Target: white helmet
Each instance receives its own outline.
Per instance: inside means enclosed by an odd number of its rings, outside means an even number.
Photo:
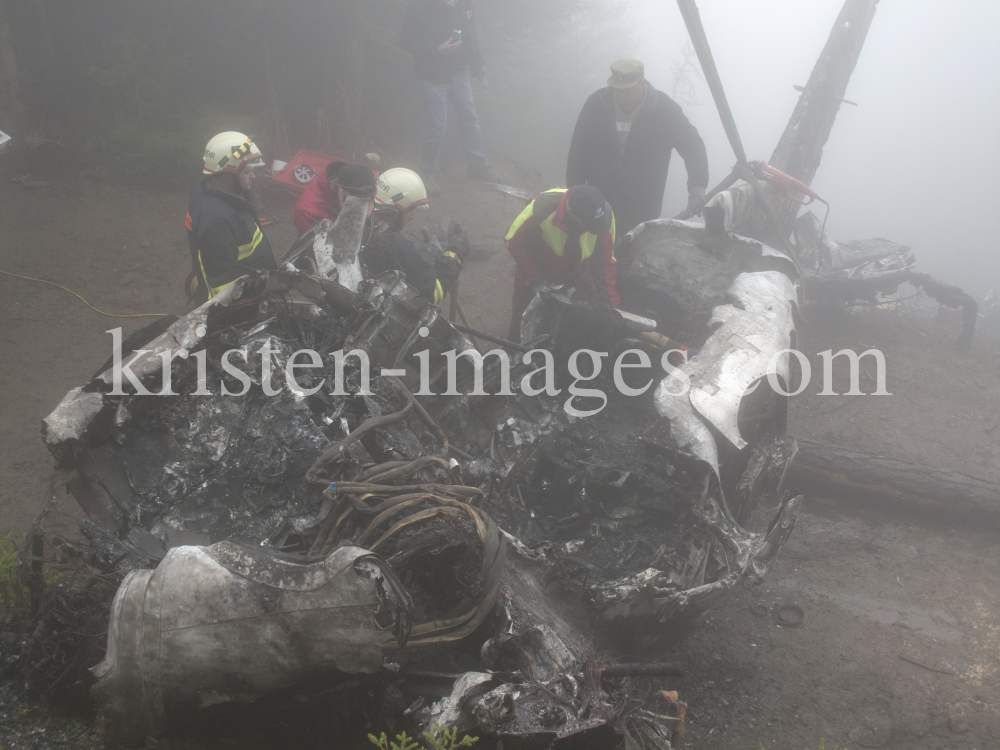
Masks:
[[[416,208],[427,204],[427,193],[423,181],[416,172],[403,168],[393,168],[381,173],[376,181],[377,191],[375,197],[376,206],[380,205],[394,207],[401,213],[406,213]]]
[[[260,150],[252,141],[250,137],[235,131],[227,131],[214,136],[208,143],[205,150],[203,174],[212,174],[221,172],[238,173],[246,162],[255,167],[263,164]]]

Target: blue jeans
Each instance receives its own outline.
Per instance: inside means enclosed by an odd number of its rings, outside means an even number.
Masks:
[[[457,115],[469,165],[473,168],[482,168],[488,165],[468,74],[465,70],[458,72],[448,83],[438,84],[420,80],[424,106],[427,114],[427,128],[423,146],[423,176],[435,176],[438,171],[440,154],[447,128],[447,106],[449,99]]]

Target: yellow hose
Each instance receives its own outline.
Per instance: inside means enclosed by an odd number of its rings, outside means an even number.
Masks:
[[[17,278],[41,283],[51,285],[70,293],[79,299],[92,310],[104,316],[116,318],[151,317],[164,317],[165,314],[154,313],[146,314],[114,314],[105,312],[98,309],[92,305],[80,295],[69,289],[56,283],[49,281],[20,275],[1,270],[0,273]]]

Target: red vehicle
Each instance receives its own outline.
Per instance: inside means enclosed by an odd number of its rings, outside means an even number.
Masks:
[[[317,152],[306,150],[300,150],[293,158],[282,167],[274,172],[273,179],[292,188],[301,193],[318,174],[325,175],[326,167],[333,161],[345,161],[344,159]]]

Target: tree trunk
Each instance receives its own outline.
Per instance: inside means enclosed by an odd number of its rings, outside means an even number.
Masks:
[[[950,521],[1000,528],[1000,485],[958,473],[939,470],[925,465],[805,439],[797,439],[799,450],[790,469],[788,480],[790,484],[821,494],[834,494],[851,500],[881,504],[902,510],[940,517]]]
[[[268,31],[269,25],[266,8],[263,0],[258,0],[258,16],[260,24],[262,55],[265,89],[267,93],[269,106],[272,112],[272,132],[273,142],[269,144],[272,154],[279,154],[286,157],[290,154],[286,122],[282,112],[274,80]]]
[[[35,13],[35,36],[38,46],[37,52],[33,57],[36,61],[37,68],[40,73],[40,78],[47,94],[47,98],[53,96],[53,92],[57,90],[55,66],[55,47],[46,4],[47,0],[31,0]]]
[[[0,0],[0,113],[16,117],[24,110],[20,101],[19,82],[20,73],[17,66],[12,37],[6,14],[6,4],[4,0]],[[11,129],[15,129],[12,123],[5,118],[5,125]]]
[[[363,2],[344,2],[331,5],[327,16],[330,20],[329,54],[324,56],[326,67],[324,74],[324,118],[335,130],[333,139],[339,147],[349,150],[360,150],[362,143],[362,117],[364,93],[364,62],[366,29]]]

